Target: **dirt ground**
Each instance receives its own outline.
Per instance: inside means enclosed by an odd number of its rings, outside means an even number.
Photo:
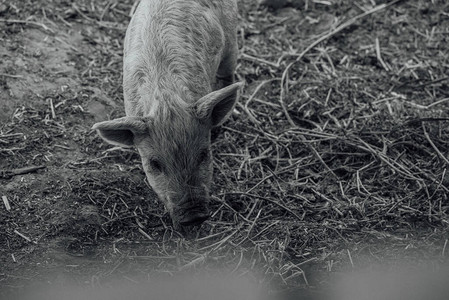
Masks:
[[[121,77],[122,67],[122,42],[135,0],[42,0],[0,1],[0,198],[0,295],[41,284],[57,285],[69,282],[88,287],[108,285],[115,280],[141,282],[157,276],[200,272],[223,273],[250,277],[259,284],[299,295],[304,291],[319,291],[333,274],[378,263],[393,266],[405,261],[437,268],[447,260],[449,166],[449,4],[442,0],[417,0],[388,2],[371,0],[289,1],[279,7],[270,7],[253,0],[239,1],[240,14],[238,79],[246,83],[242,96],[229,121],[213,131],[214,173],[212,217],[188,239],[173,231],[169,217],[146,183],[137,152],[108,146],[90,128],[95,122],[123,116]]]

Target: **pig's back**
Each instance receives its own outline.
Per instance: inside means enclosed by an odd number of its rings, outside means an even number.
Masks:
[[[126,34],[124,52],[124,86],[125,106],[127,114],[136,115],[143,114],[136,112],[136,107],[143,107],[138,102],[145,101],[152,101],[156,97],[158,101],[172,101],[168,98],[182,98],[185,101],[191,101],[210,92],[217,70],[225,49],[235,35],[235,27],[237,15],[235,0],[222,1],[192,0],[142,0],[130,23]],[[142,99],[142,85],[151,93],[161,92],[157,95],[148,95],[148,99]],[[173,92],[174,97],[164,94]],[[149,108],[152,104],[145,103]]]

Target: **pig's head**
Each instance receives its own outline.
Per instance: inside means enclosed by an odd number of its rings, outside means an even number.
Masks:
[[[147,117],[126,117],[98,123],[93,126],[98,132],[101,137],[109,143],[126,147],[135,146],[141,156],[143,168],[149,183],[168,210],[176,228],[200,224],[208,218],[209,189],[212,177],[212,162],[210,150],[210,139],[212,127],[219,125],[226,119],[234,106],[241,83],[236,83],[206,95],[198,100],[189,109],[182,111],[171,108],[167,108]]]

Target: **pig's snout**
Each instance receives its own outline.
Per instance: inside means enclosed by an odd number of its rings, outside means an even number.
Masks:
[[[207,212],[193,212],[195,213],[187,212],[180,221],[180,224],[183,226],[190,226],[199,225],[209,218],[209,213]]]
[[[175,209],[174,214],[175,214],[174,219],[177,219],[180,225],[185,226],[190,226],[199,225],[208,219],[210,215],[207,206],[207,199],[188,199],[187,201],[183,201],[183,204],[179,205],[177,209]]]

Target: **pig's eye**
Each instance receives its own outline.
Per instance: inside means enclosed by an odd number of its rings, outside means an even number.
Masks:
[[[209,150],[207,149],[205,149],[201,151],[198,158],[198,162],[201,163],[202,163],[208,160],[209,158]]]
[[[158,173],[162,172],[163,167],[161,162],[159,160],[155,159],[150,159],[149,162],[149,164],[153,172]]]

